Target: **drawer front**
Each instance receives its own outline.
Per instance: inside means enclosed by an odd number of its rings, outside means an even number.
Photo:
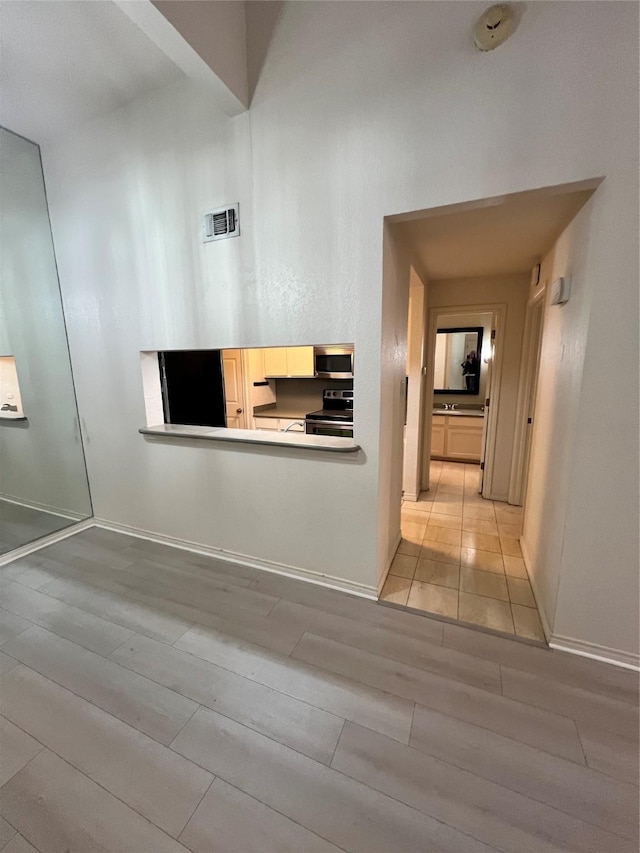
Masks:
[[[470,427],[482,431],[484,418],[468,416],[455,416],[447,416],[447,424],[449,428],[454,427]]]
[[[255,424],[255,428],[261,430],[269,430],[278,431],[279,427],[279,422],[278,418],[254,417]]]

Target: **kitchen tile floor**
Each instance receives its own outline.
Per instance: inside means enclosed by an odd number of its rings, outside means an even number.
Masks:
[[[431,462],[431,487],[429,492],[423,492],[418,502],[402,502],[402,539],[381,594],[381,600],[405,606],[531,640],[545,642],[544,635],[519,544],[523,508],[483,499],[478,493],[479,466],[470,464],[435,461]]]

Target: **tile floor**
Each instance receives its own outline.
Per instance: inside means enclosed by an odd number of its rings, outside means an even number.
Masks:
[[[522,508],[483,499],[478,493],[479,466],[433,460],[431,464],[431,487],[429,492],[423,492],[418,502],[402,502],[402,539],[381,594],[380,599],[531,640],[544,642],[544,635],[519,544]]]

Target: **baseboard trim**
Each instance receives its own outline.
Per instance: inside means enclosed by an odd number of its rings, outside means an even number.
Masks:
[[[639,655],[608,647],[559,635],[552,634],[549,641],[550,648],[588,658],[635,671],[640,671],[640,659]]]
[[[72,520],[81,521],[85,519],[85,516],[71,511],[58,509],[49,505],[33,501],[20,500],[11,496],[0,494],[0,500],[17,505],[51,514]]]
[[[33,542],[20,547],[4,554],[0,556],[0,567],[23,557],[31,554],[94,526],[94,520],[90,518],[73,524],[63,529],[33,541]]]
[[[207,556],[310,583],[369,599],[377,600],[377,591],[375,587],[349,581],[326,574],[263,559],[211,546],[207,546],[187,540],[167,536],[135,527],[111,522],[96,517],[93,521],[94,526],[177,548],[201,555]]]
[[[413,502],[417,502],[419,498],[418,494],[403,492],[403,500],[405,500]]]
[[[389,557],[388,557],[386,566],[378,583],[378,587],[376,593],[375,598],[378,599],[380,595],[383,586],[386,581],[392,563],[402,538],[401,532],[399,532],[396,537],[394,546]]]
[[[627,652],[556,634],[551,629],[541,604],[541,596],[536,586],[535,576],[530,570],[531,563],[525,539],[521,538],[520,543],[524,561],[537,605],[544,632],[550,648],[567,653],[589,658],[620,667],[633,670],[640,671],[640,656]]]

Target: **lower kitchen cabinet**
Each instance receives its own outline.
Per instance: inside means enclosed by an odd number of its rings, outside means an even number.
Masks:
[[[254,417],[255,429],[259,430],[278,431],[284,431],[290,424],[295,423],[288,432],[305,432],[305,428],[304,424],[296,422],[296,419],[291,419],[260,417]]]
[[[467,417],[459,415],[433,415],[432,422],[431,456],[437,458],[476,462],[481,460],[484,417]]]

